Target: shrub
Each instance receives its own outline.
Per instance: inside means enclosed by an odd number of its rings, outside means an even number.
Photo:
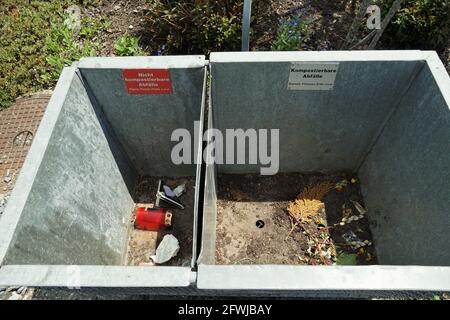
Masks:
[[[243,0],[182,0],[178,1],[160,0],[154,0],[149,3],[150,8],[146,18],[152,43],[156,43],[160,47],[154,47],[153,51],[158,54],[172,53],[197,54],[208,54],[212,51],[224,51],[239,50],[240,46],[240,38],[242,7]]]
[[[137,56],[146,54],[144,52],[139,45],[139,38],[131,35],[127,33],[126,33],[118,39],[117,40],[114,44],[114,49],[116,54],[120,56]]]
[[[308,27],[309,23],[306,19],[302,19],[300,15],[294,15],[281,22],[281,24],[277,33],[274,41],[272,45],[272,50],[277,51],[292,51],[299,50],[304,42],[308,40],[309,37],[308,32]]]
[[[384,43],[391,47],[404,48],[426,49],[443,50],[448,43],[450,38],[450,0],[405,0],[386,30],[382,38]],[[378,2],[385,16],[393,0],[379,0]]]

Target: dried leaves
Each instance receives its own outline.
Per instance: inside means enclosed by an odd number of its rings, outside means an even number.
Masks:
[[[330,182],[323,182],[313,185],[309,185],[298,195],[296,200],[292,201],[289,205],[287,209],[289,214],[295,221],[300,222],[307,223],[311,222],[313,217],[318,213],[325,209],[323,198],[325,194],[334,189],[335,185]]]

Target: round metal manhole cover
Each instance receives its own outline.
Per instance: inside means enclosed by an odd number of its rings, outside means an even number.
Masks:
[[[5,109],[0,109],[0,189],[6,188],[11,189],[13,186],[13,180],[20,170],[33,141],[36,132],[52,93],[48,91],[26,95],[18,98],[12,105]]]
[[[31,145],[33,138],[34,134],[30,131],[26,130],[19,133],[14,137],[13,141],[13,145],[16,147],[27,147]]]

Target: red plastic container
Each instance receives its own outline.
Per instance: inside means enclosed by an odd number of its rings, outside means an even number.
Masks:
[[[158,231],[165,228],[171,226],[171,213],[162,208],[151,208],[139,207],[136,211],[135,227],[138,229],[153,231]]]

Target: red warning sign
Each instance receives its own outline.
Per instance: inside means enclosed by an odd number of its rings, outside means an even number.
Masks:
[[[172,86],[169,69],[125,69],[121,71],[129,94],[172,94]]]

